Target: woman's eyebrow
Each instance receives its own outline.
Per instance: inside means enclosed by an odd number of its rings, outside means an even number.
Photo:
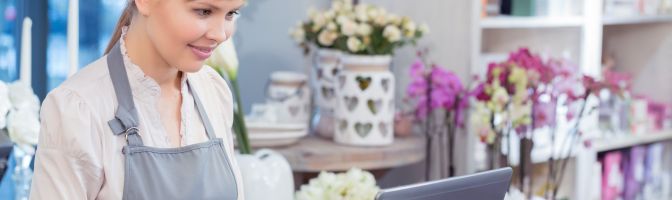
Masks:
[[[194,2],[207,5],[215,9],[219,10],[223,9],[215,4],[214,4],[209,1],[205,0],[186,0],[189,2]],[[235,8],[231,9],[231,11],[239,10],[243,8],[245,4],[243,4]],[[217,1],[237,1],[235,0],[214,0]]]

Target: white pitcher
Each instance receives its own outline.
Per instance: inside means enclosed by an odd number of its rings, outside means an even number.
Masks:
[[[237,154],[236,158],[243,177],[245,200],[294,200],[294,183],[292,171],[290,166],[286,159],[280,154],[268,149],[262,149],[251,155],[243,155]]]

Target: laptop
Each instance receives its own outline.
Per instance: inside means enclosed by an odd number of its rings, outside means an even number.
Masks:
[[[453,199],[458,200],[500,200],[504,199],[506,193],[509,188],[512,176],[512,168],[503,168],[495,170],[459,177],[450,178],[431,182],[417,184],[387,189],[385,189],[378,193],[376,200],[449,200]]]

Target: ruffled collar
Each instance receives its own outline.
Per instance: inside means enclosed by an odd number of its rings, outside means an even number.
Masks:
[[[150,99],[156,102],[161,92],[161,88],[155,80],[145,74],[139,66],[132,62],[132,61],[128,55],[125,41],[128,28],[127,26],[122,28],[122,32],[120,42],[120,48],[126,70],[128,75],[131,88],[134,96],[139,97],[142,99]],[[187,86],[187,73],[183,73],[182,77],[181,84],[183,91]]]

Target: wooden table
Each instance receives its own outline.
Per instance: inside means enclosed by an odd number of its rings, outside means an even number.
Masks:
[[[295,173],[295,182],[297,186],[301,185],[317,175],[320,171],[331,171],[340,172],[349,170],[351,168],[355,167],[370,171],[377,177],[384,175],[389,169],[419,162],[425,159],[425,138],[420,136],[397,137],[392,145],[380,147],[361,147],[349,146],[337,144],[331,140],[322,138],[315,136],[310,136],[303,139],[296,144],[288,147],[273,149],[282,154],[287,159]]]

